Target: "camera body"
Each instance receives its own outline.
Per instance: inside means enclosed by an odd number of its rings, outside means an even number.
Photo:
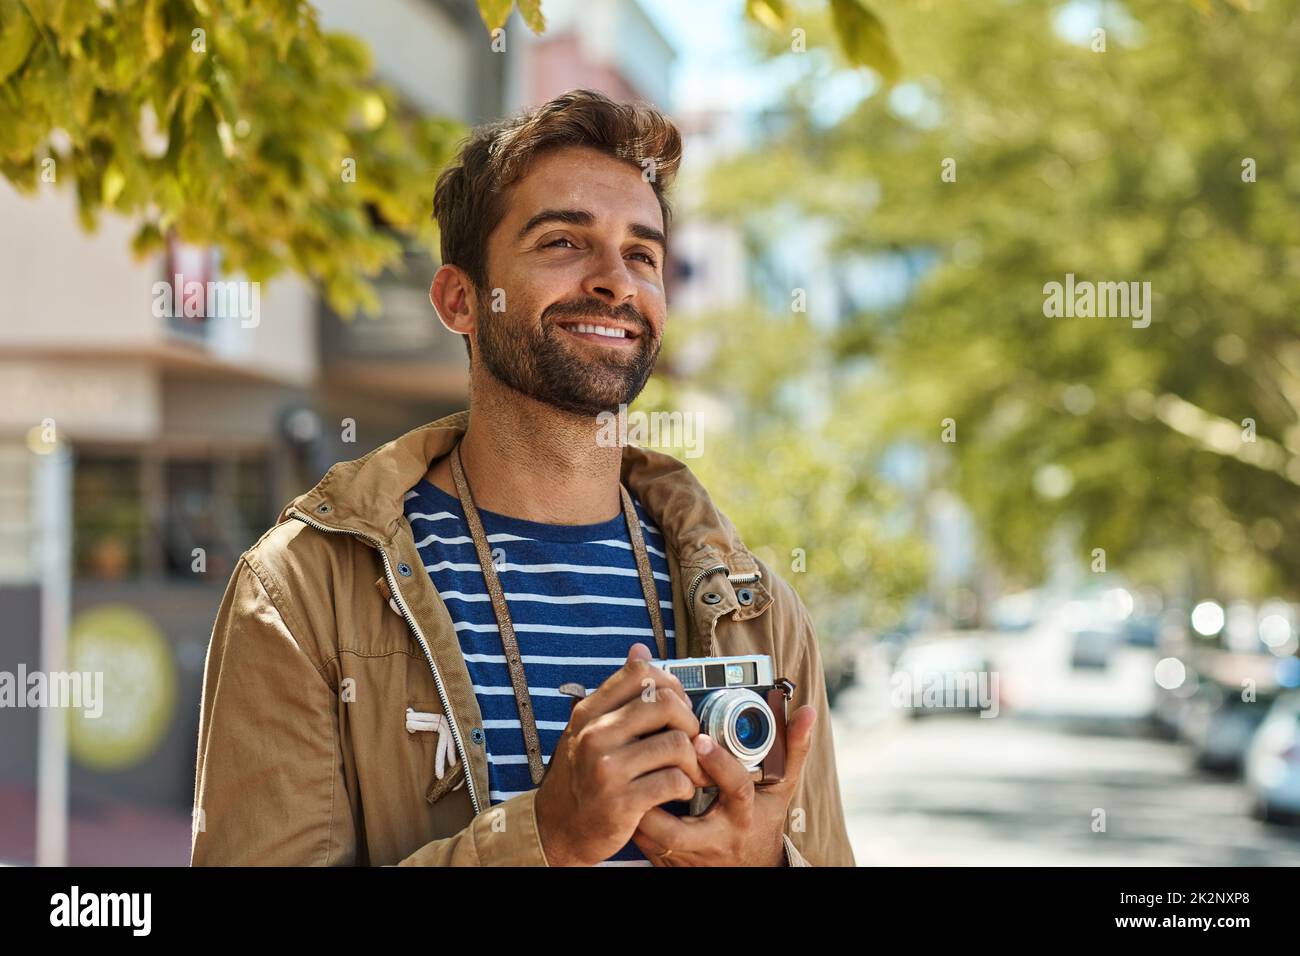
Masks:
[[[756,786],[778,783],[784,778],[786,759],[786,706],[795,689],[794,683],[784,678],[775,678],[771,657],[766,655],[739,655],[722,657],[651,660],[650,664],[676,676],[685,690],[700,724],[700,732],[707,734],[748,769]]]

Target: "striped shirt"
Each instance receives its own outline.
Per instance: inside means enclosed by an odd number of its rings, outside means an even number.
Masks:
[[[480,509],[480,514],[516,633],[545,764],[551,755],[567,723],[573,700],[557,690],[564,682],[579,682],[591,692],[622,666],[632,645],[639,642],[658,653],[623,511],[607,522],[584,525],[555,525],[519,519]],[[482,716],[488,758],[490,805],[498,804],[533,788],[517,706],[491,601],[459,499],[422,479],[405,495],[404,507],[421,559],[452,618]],[[663,536],[633,495],[659,598],[669,657],[676,656],[671,583]],[[605,865],[650,865],[634,842],[629,840]],[[687,803],[675,800],[662,806],[676,815],[685,814]]]

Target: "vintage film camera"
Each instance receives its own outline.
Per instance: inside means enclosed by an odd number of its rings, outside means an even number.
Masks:
[[[691,701],[702,732],[707,734],[741,762],[750,771],[756,787],[778,783],[784,778],[786,758],[786,706],[795,689],[794,683],[784,678],[774,679],[772,661],[768,655],[741,655],[724,657],[653,660],[649,663],[676,676]]]

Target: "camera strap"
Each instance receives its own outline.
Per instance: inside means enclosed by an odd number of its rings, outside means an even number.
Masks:
[[[540,784],[544,771],[541,749],[524,669],[508,607],[479,513],[476,507],[462,466],[458,444],[451,450],[450,461],[453,480],[467,521],[496,618],[514,691],[533,784]],[[620,493],[634,556],[656,643],[659,659],[667,659],[666,633],[663,623],[658,594],[638,516],[627,488],[620,481]]]

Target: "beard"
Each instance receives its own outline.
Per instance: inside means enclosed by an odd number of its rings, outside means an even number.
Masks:
[[[654,368],[661,344],[653,338],[651,324],[631,305],[613,307],[589,297],[554,304],[542,311],[538,322],[523,321],[510,313],[495,313],[487,310],[487,289],[477,291],[481,320],[477,332],[476,349],[486,369],[497,379],[515,391],[567,413],[592,418],[604,412],[616,413],[621,405],[630,404],[642,390]],[[639,331],[633,350],[594,349],[582,350],[557,323],[564,319],[581,319],[598,324],[602,318],[621,320]]]

